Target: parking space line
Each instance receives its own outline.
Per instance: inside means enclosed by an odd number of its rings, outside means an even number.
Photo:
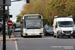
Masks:
[[[18,50],[17,40],[16,42],[15,40],[15,44],[16,50]]]

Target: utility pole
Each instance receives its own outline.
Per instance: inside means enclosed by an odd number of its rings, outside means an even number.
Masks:
[[[3,0],[3,50],[6,50],[6,39],[5,28],[5,1],[7,0]]]
[[[10,33],[10,26],[8,26],[8,30],[9,38],[11,38]],[[10,20],[9,13],[9,6],[7,6],[8,14],[8,20]]]

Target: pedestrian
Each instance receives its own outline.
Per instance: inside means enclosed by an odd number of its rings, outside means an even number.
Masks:
[[[0,33],[2,30],[2,25],[0,23]]]

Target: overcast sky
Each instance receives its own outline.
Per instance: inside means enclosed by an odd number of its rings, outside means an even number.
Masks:
[[[21,12],[23,5],[27,2],[23,1],[18,1],[16,2],[11,2],[11,5],[9,9],[10,9],[9,12],[11,13],[8,13],[13,15],[14,16],[10,19],[14,22],[16,21],[16,15],[17,15]]]

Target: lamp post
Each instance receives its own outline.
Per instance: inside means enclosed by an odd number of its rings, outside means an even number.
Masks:
[[[3,0],[3,27],[4,25],[3,30],[3,50],[6,50],[6,39],[5,28],[5,1],[7,0]]]

